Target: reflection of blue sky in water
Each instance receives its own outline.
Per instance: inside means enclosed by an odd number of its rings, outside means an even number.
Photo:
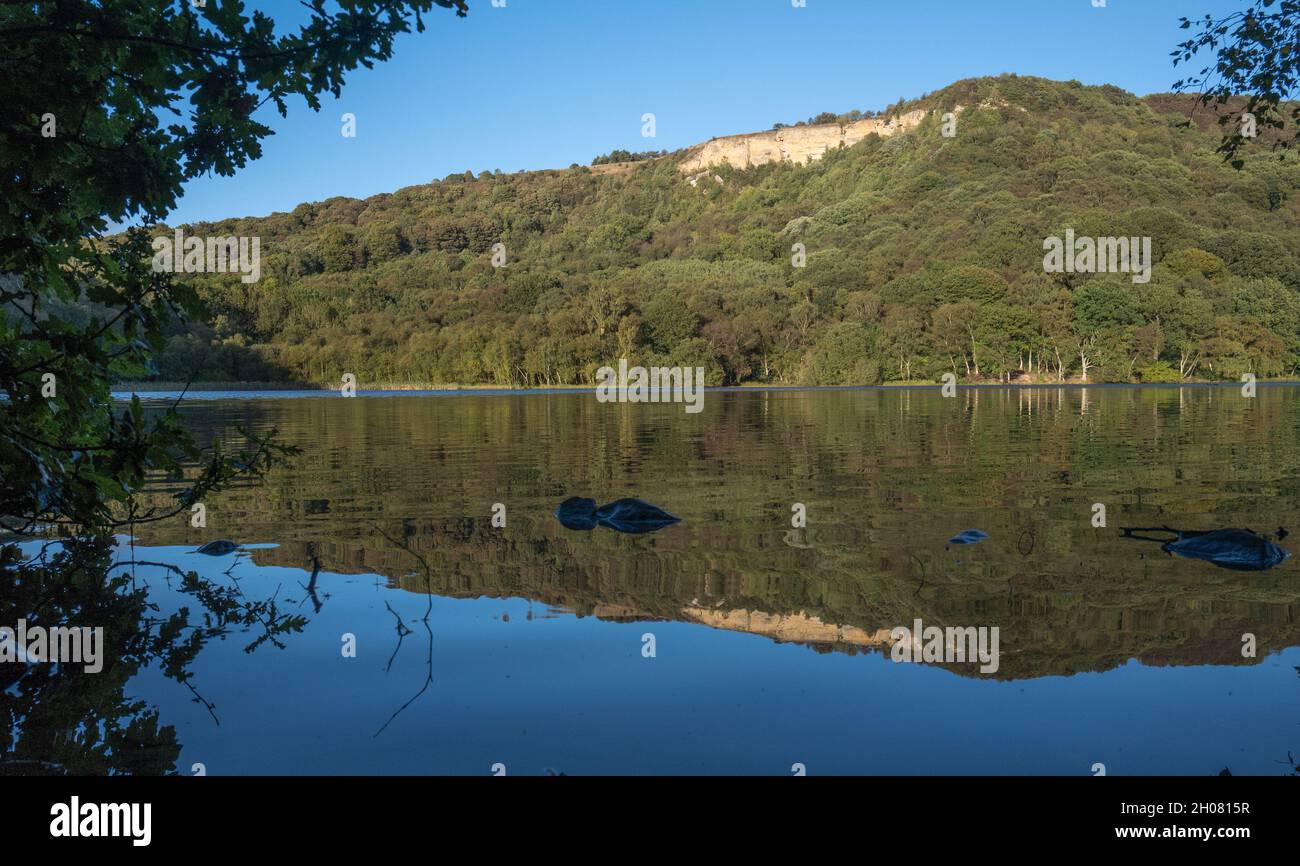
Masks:
[[[1213,773],[1226,764],[1236,773],[1280,773],[1286,752],[1297,748],[1300,649],[1288,649],[1251,666],[1148,667],[1132,662],[1107,672],[1007,681],[978,680],[926,665],[893,663],[882,653],[826,654],[762,637],[680,622],[612,622],[560,612],[520,599],[432,599],[433,684],[376,738],[375,731],[424,684],[430,645],[420,621],[428,603],[422,595],[387,588],[375,575],[319,575],[320,614],[303,602],[308,572],[241,561],[234,572],[251,598],[276,593],[287,610],[299,610],[312,620],[302,634],[287,637],[287,648],[242,652],[250,637],[237,634],[209,643],[193,666],[195,688],[217,707],[218,727],[184,687],[149,671],[135,678],[127,693],[162,707],[163,723],[175,725],[183,748],[178,767],[204,762],[208,773],[488,773],[492,763],[504,762],[510,774],[654,772],[788,774],[791,763],[805,763],[809,773],[1051,773],[1088,775],[1094,762],[1106,763],[1108,773]],[[220,582],[232,558],[210,559],[171,548],[136,548],[140,558],[176,563]],[[167,589],[160,569],[143,569],[164,612],[185,599]],[[386,673],[397,640],[396,621],[386,601],[412,630]],[[356,634],[358,658],[344,659],[340,651],[344,632]],[[642,634],[656,636],[656,658],[642,658]],[[1016,650],[1004,633],[1003,654]]]
[[[1299,388],[1274,385],[1243,401],[1236,388],[973,389],[947,401],[934,390],[715,392],[699,417],[667,406],[601,406],[591,394],[283,399],[200,399],[182,409],[201,441],[275,427],[304,454],[259,485],[239,485],[207,502],[207,529],[179,520],[139,527],[139,557],[200,569],[219,586],[233,559],[187,552],[226,537],[249,553],[234,570],[251,600],[271,598],[310,621],[303,632],[245,655],[254,633],[211,642],[198,657],[193,684],[222,718],[218,728],[186,688],[150,672],[131,682],[134,696],[157,703],[184,747],[180,769],[201,761],[212,772],[486,772],[499,761],[513,772],[786,772],[798,761],[814,772],[1088,772],[1099,761],[1112,773],[1281,773],[1287,752],[1300,752],[1300,650],[1299,603],[1295,557],[1263,572],[1233,571],[1122,537],[1121,526],[1246,527],[1266,534],[1300,526]],[[921,618],[926,626],[1000,627],[999,670],[983,677],[974,665],[893,664],[882,652],[891,628]],[[566,530],[554,513],[569,496],[606,504],[637,495],[682,520],[650,534]],[[426,579],[413,552],[430,563],[434,678],[427,688]],[[317,557],[319,614],[301,589]],[[951,545],[954,534],[977,527],[988,536],[977,544]],[[1241,658],[1243,632],[1257,635],[1259,659]],[[357,635],[359,659],[341,658],[343,633]],[[392,606],[410,631],[387,671],[398,638]],[[657,659],[641,658],[641,635],[656,634]],[[807,528],[793,528],[792,502],[806,505]],[[1094,527],[1095,503],[1108,505],[1109,529]],[[547,613],[547,603],[595,616]]]

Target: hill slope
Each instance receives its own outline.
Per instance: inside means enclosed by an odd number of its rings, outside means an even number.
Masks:
[[[1214,117],[1182,96],[1136,97],[1119,89],[1007,76],[968,80],[891,109],[887,118],[916,120],[888,138],[874,133],[805,165],[777,158],[744,171],[726,163],[694,172],[707,145],[623,167],[454,177],[363,200],[335,198],[279,214],[190,226],[198,234],[261,236],[262,279],[248,286],[229,276],[197,276],[216,316],[214,329],[177,330],[156,371],[161,379],[304,379],[336,384],[344,371],[367,383],[542,385],[591,382],[595,367],[626,356],[634,363],[704,366],[709,384],[746,382],[852,384],[934,377],[951,370],[964,379],[1158,381],[1294,374],[1300,356],[1300,166],[1274,157],[1262,137],[1240,173],[1221,163]],[[1149,283],[1135,284],[1127,274],[1044,274],[1044,237],[1151,237],[1154,268]],[[961,108],[954,136],[942,135],[943,114]],[[503,243],[506,266],[494,268],[492,248]],[[793,264],[795,243],[807,250],[805,267]]]

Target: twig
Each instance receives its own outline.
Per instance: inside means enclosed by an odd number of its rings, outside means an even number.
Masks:
[[[376,732],[372,737],[377,738],[402,712],[426,692],[433,681],[432,665],[433,643],[433,635],[429,622],[432,610],[432,584],[431,571],[427,561],[403,542],[393,539],[376,524],[371,521],[371,526],[385,538],[412,555],[421,563],[425,575],[427,603],[425,615],[421,621],[428,636],[428,651],[426,661],[426,677],[420,689],[394,712],[389,718]],[[404,637],[399,630],[398,648],[394,652],[394,659]]]

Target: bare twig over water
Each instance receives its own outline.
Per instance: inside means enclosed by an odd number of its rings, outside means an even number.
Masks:
[[[312,555],[312,562],[313,566],[311,576],[308,583],[304,587],[300,584],[307,594],[307,596],[312,601],[315,612],[319,614],[322,608],[322,604],[316,592],[317,580],[321,567],[321,563],[318,556]]]
[[[380,527],[372,522],[371,526],[381,535],[390,542],[409,553],[420,562],[424,572],[427,604],[425,615],[421,620],[428,636],[428,650],[426,662],[426,678],[420,689],[394,712],[373,736],[377,738],[402,712],[426,692],[433,682],[432,668],[433,636],[429,622],[432,610],[432,585],[431,570],[427,561],[424,557],[414,551],[404,542],[393,538]],[[388,608],[398,620],[398,645],[389,661],[389,668],[396,656],[405,635],[402,630],[410,631],[392,608]]]

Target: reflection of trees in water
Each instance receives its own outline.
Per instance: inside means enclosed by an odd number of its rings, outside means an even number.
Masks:
[[[51,774],[172,774],[181,748],[173,726],[160,724],[158,709],[126,696],[126,683],[145,667],[156,666],[167,677],[187,687],[218,723],[215,706],[203,697],[188,669],[208,640],[240,630],[255,635],[244,650],[251,653],[266,642],[283,648],[282,636],[301,630],[307,619],[283,612],[275,599],[249,599],[229,569],[229,585],[162,563],[113,559],[115,547],[109,540],[79,540],[44,545],[34,557],[24,560],[16,545],[0,548],[7,560],[0,563],[5,590],[0,596],[0,623],[12,624],[23,618],[30,626],[103,627],[102,669],[92,675],[79,664],[17,662],[0,666],[0,775]],[[138,572],[160,566],[168,586],[197,603],[164,615],[148,598],[148,580]]]
[[[1195,528],[1300,525],[1300,440],[1286,434],[1300,422],[1296,388],[1273,387],[1244,402],[1235,391],[1209,388],[977,390],[946,401],[926,392],[718,392],[701,430],[677,408],[608,412],[587,395],[510,397],[265,400],[192,405],[187,417],[200,438],[229,436],[240,424],[255,432],[277,428],[308,452],[255,489],[234,488],[210,504],[236,520],[243,540],[274,541],[279,547],[252,552],[258,564],[302,567],[315,554],[330,572],[379,575],[417,594],[427,587],[407,551],[371,528],[375,520],[430,563],[434,593],[450,596],[519,596],[601,617],[682,619],[684,610],[747,611],[767,617],[811,617],[868,632],[912,622],[1001,627],[1004,659],[998,677],[1016,678],[1104,670],[1138,659],[1147,664],[1257,664],[1240,655],[1240,634],[1251,630],[1267,653],[1300,643],[1300,600],[1291,559],[1266,572],[1233,572],[1203,561],[1166,557],[1156,546],[1121,539],[1119,523]],[[571,496],[599,496],[601,503],[637,492],[684,520],[649,536],[570,532],[555,522],[555,505]],[[198,544],[210,539],[178,520],[142,531],[146,544]],[[979,545],[944,551],[946,539],[974,525],[991,535]],[[492,527],[485,500],[509,503],[509,525]],[[791,528],[790,501],[809,504],[808,527]],[[1107,502],[1113,526],[1093,527],[1091,507]]]
[[[703,528],[715,537],[701,541],[686,523],[647,538],[609,534],[577,537],[557,525],[548,510],[537,516],[513,513],[508,530],[493,529],[488,519],[407,520],[399,530],[335,539],[318,546],[333,572],[384,575],[390,587],[451,597],[523,597],[579,613],[619,621],[658,619],[733,623],[744,620],[728,611],[783,626],[769,637],[847,652],[879,651],[836,637],[834,625],[871,634],[921,617],[927,624],[999,626],[1003,635],[1003,665],[996,678],[1016,679],[1112,669],[1135,658],[1149,665],[1217,664],[1254,665],[1278,649],[1299,644],[1300,597],[1286,566],[1259,573],[1232,572],[1204,562],[1169,557],[1124,539],[1118,528],[1097,531],[1094,542],[1069,559],[1059,555],[1072,540],[1073,527],[1035,526],[1036,546],[1020,545],[1024,527],[1001,529],[980,546],[944,550],[945,537],[927,546],[924,528],[913,538],[881,539],[844,530],[816,533],[817,545],[789,546],[782,526]],[[303,560],[301,545],[291,542],[252,553],[261,565],[292,565]],[[1264,651],[1256,658],[1242,658],[1240,635],[1255,632]],[[412,550],[427,560],[433,579],[412,568]]]

